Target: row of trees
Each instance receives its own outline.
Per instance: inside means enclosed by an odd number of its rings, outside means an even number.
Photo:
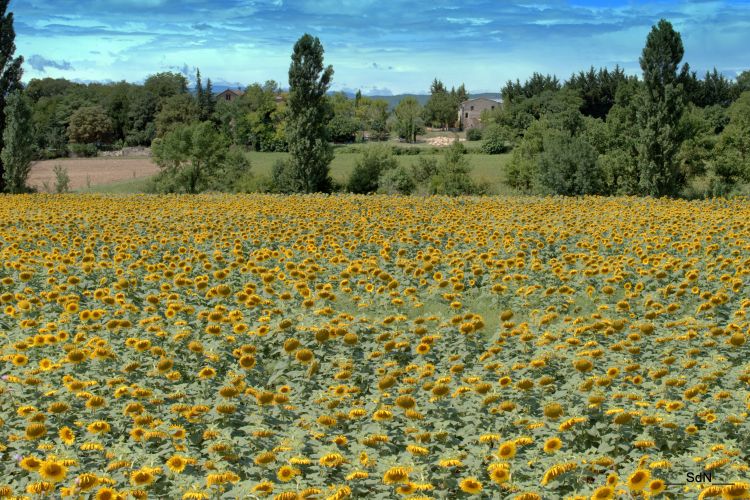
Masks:
[[[604,69],[579,72],[562,84],[554,75],[535,74],[525,82],[508,82],[502,90],[504,107],[485,116],[485,146],[490,135],[513,147],[513,156],[508,168],[508,180],[513,187],[525,192],[572,195],[591,194],[627,194],[661,196],[712,196],[742,192],[750,181],[750,97],[750,72],[741,73],[736,81],[730,81],[714,70],[701,79],[685,64],[680,67],[684,52],[680,34],[664,19],[649,32],[640,60],[644,78],[628,77],[618,66],[612,71]]]

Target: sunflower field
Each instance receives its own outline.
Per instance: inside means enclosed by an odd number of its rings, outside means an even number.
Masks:
[[[327,195],[212,195],[193,196],[31,195],[0,197],[0,498],[337,499],[351,498],[458,499],[750,498],[750,348],[750,203],[745,199],[696,201],[628,198],[471,198]],[[686,483],[686,473],[711,473],[713,483]]]

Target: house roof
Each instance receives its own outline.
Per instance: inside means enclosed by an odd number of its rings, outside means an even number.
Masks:
[[[234,89],[228,88],[230,89],[226,89],[218,94],[219,95],[226,93],[231,93],[238,96],[244,95],[244,92],[241,90]]]
[[[492,99],[484,97],[477,97],[479,98],[474,98],[468,99],[462,102],[462,104],[464,104],[473,101],[477,101],[481,100],[494,102],[498,103],[502,103],[502,99]]]

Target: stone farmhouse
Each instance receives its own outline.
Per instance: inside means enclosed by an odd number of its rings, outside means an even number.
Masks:
[[[500,107],[502,105],[502,101],[485,98],[476,98],[472,99],[469,99],[461,103],[458,112],[458,122],[461,129],[466,130],[480,126],[480,117],[483,110],[493,110]]]

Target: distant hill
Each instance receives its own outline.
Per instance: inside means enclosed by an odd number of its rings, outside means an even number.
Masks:
[[[378,99],[387,101],[389,105],[389,109],[392,109],[396,107],[400,101],[406,97],[414,97],[423,107],[430,98],[430,94],[398,94],[400,95],[380,96],[366,96],[371,99]],[[498,93],[478,93],[469,95],[470,98],[479,98],[481,97],[491,99],[500,99],[501,95]]]
[[[391,110],[397,106],[400,101],[406,97],[415,97],[423,107],[429,99],[430,95],[428,94],[397,94],[399,95],[366,96],[371,99],[387,100],[389,106],[389,110]],[[218,94],[228,89],[240,89],[244,90],[245,86],[222,84],[213,84],[213,90],[214,94]],[[469,98],[477,98],[500,99],[501,95],[498,93],[470,93]],[[344,93],[350,98],[354,98],[354,94],[349,92]],[[192,87],[189,90],[194,93],[196,88]],[[330,91],[329,94],[333,94],[337,92]]]

